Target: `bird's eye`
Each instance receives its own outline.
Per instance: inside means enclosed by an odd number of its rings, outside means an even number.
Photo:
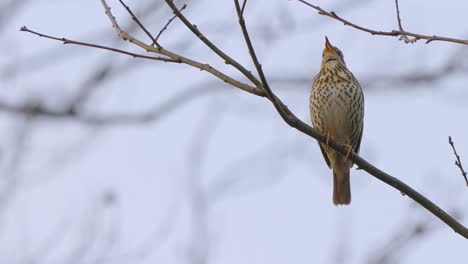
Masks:
[[[343,55],[341,51],[339,50],[337,50],[337,52],[342,59],[343,57]]]

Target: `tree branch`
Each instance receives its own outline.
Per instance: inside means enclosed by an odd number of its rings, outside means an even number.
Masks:
[[[111,14],[110,8],[105,0],[100,0],[105,10],[105,13],[108,17],[112,24],[112,25],[122,39],[128,41],[137,46],[143,49],[148,52],[151,52],[163,55],[191,66],[208,72],[212,74],[218,78],[240,89],[260,96],[264,96],[264,92],[257,87],[250,86],[246,84],[240,82],[230,77],[209,65],[198,62],[172,52],[161,47],[155,47],[148,45],[137,39],[121,29],[112,13]],[[171,1],[167,0],[165,2],[171,2],[172,7],[174,8],[173,10],[179,18],[183,16],[179,11],[172,3]],[[206,39],[203,35],[199,35],[201,39]]]
[[[125,8],[135,22],[144,32],[152,41],[152,45],[156,44],[159,48],[159,44],[157,42],[157,38],[156,40],[153,36],[140,21],[137,16],[135,16],[131,9],[121,0],[119,0],[120,4]]]
[[[330,17],[343,23],[348,26],[352,27],[361,31],[366,32],[372,35],[391,36],[400,36],[400,40],[404,40],[406,44],[415,42],[420,39],[426,40],[425,44],[435,41],[442,41],[463,44],[468,46],[468,40],[452,38],[433,35],[432,36],[428,35],[420,34],[406,31],[401,28],[399,30],[385,31],[379,31],[363,27],[353,23],[339,16],[333,11],[328,12],[320,7],[312,4],[304,0],[296,0],[318,11],[319,14],[321,15]],[[399,15],[398,3],[396,0],[397,9],[397,13],[399,24],[401,25],[401,20],[400,22]],[[414,38],[413,40],[409,39],[406,42],[405,37],[409,36]]]
[[[194,35],[196,36],[208,47],[220,57],[225,60],[225,63],[231,65],[238,70],[252,82],[256,86],[262,86],[258,79],[253,76],[252,73],[245,68],[239,63],[233,59],[221,50],[215,45],[204,35],[200,31],[195,24],[193,24],[177,9],[172,0],[165,0],[167,4],[172,10],[177,17],[184,23],[187,28],[191,30]]]
[[[239,21],[240,26],[245,40],[249,53],[259,76],[263,87],[266,93],[268,98],[273,104],[283,119],[287,122],[292,119],[287,115],[284,104],[280,103],[280,101],[274,94],[269,86],[264,73],[261,65],[257,57],[249,35],[246,27],[245,22],[243,15],[243,10],[240,5],[238,0],[234,0],[235,6]]]
[[[65,121],[72,120],[90,126],[112,126],[135,125],[142,125],[157,121],[164,117],[168,114],[176,110],[182,105],[192,101],[196,98],[207,94],[211,92],[223,91],[219,89],[214,89],[213,85],[205,83],[201,83],[194,89],[186,89],[167,99],[164,103],[156,105],[144,112],[131,114],[125,113],[104,114],[92,113],[86,113],[82,111],[75,110],[71,107],[55,110],[39,103],[32,102],[19,105],[9,104],[4,102],[0,102],[0,111],[20,116],[30,116],[56,120],[57,121]]]
[[[397,19],[399,31],[404,32],[404,29],[403,29],[400,15],[399,4],[398,0],[395,0],[395,5],[396,9]],[[406,43],[414,43],[418,40],[417,38],[413,38],[411,39],[406,35],[401,35],[399,39],[399,40],[403,40]]]
[[[175,15],[169,19],[167,23],[163,26],[157,35],[155,39],[155,43],[157,43],[159,39],[164,32],[172,22],[177,16]],[[185,3],[179,10],[179,12],[183,11],[187,6]]]
[[[454,231],[468,239],[468,229],[458,222],[458,221],[428,199],[398,179],[378,169],[363,159],[354,152],[353,151],[350,155],[353,162],[361,169],[367,172],[382,181],[388,184],[411,198],[428,210],[448,225],[454,229]],[[269,86],[264,75],[260,64],[257,58],[247,30],[240,6],[238,0],[234,0],[239,21],[248,49],[262,82],[265,91],[268,97],[275,107],[285,122],[291,126],[323,143],[327,142],[326,138],[313,128],[304,123],[288,110],[280,100],[272,91]],[[340,145],[333,141],[330,145],[341,154],[347,155],[347,151]]]
[[[427,198],[419,193],[403,182],[377,168],[353,152],[349,155],[351,160],[361,169],[398,190],[414,200],[452,228],[456,232],[468,239],[468,229],[455,219]],[[306,134],[323,143],[328,141],[320,132],[304,123],[291,112],[272,91],[269,86],[261,68],[261,65],[256,57],[254,49],[247,31],[238,0],[234,0],[240,23],[250,54],[260,77],[261,83],[268,98],[273,104],[285,122],[292,127]],[[220,50],[213,44],[192,24],[180,13],[171,0],[166,0],[166,2],[181,21],[204,43],[219,56],[235,67],[255,84],[258,86],[258,80],[248,71],[243,67],[237,67],[234,65],[241,65]],[[332,140],[328,140],[329,145],[343,155],[347,154],[347,149]],[[105,10],[118,32],[122,32],[111,14],[108,8]],[[133,43],[139,43],[135,40],[129,40]],[[128,36],[119,34],[124,39]],[[105,4],[105,0],[101,1]]]
[[[202,70],[206,70],[218,78],[232,85],[250,93],[263,97],[267,97],[272,103],[285,122],[290,126],[311,137],[323,143],[327,142],[326,137],[317,130],[304,123],[293,114],[273,92],[269,86],[260,64],[257,58],[245,25],[239,1],[235,0],[236,9],[243,34],[252,59],[259,75],[261,82],[249,71],[219,49],[211,42],[192,24],[180,13],[171,0],[166,0],[166,2],[171,8],[177,17],[204,43],[215,53],[222,58],[229,64],[234,66],[238,70],[246,77],[254,83],[255,87],[243,84],[224,74],[206,64],[203,64],[181,56],[159,47],[153,47],[142,42],[126,33],[119,27],[108,6],[105,0],[101,0],[108,17],[121,38],[130,42],[150,52],[160,54]],[[401,192],[415,201],[453,229],[456,232],[468,239],[468,229],[454,218],[431,201],[403,182],[379,169],[374,166],[353,152],[348,156],[358,167]],[[345,156],[348,150],[331,139],[328,142],[329,146]],[[349,22],[340,18],[333,13],[329,13],[318,7],[311,6],[318,10],[321,10],[321,14],[329,16],[346,23],[350,24]],[[455,41],[426,36],[428,41],[439,40],[468,44],[468,41],[459,40]],[[402,31],[380,33],[380,35],[388,35],[392,36],[403,35]],[[352,24],[352,26],[370,33],[378,34],[380,32],[375,32]],[[413,37],[424,38],[423,36],[411,33],[405,31],[404,33]],[[297,0],[309,5],[306,1]],[[63,41],[63,39],[53,38],[57,40]]]
[[[467,173],[464,169],[460,159],[460,157],[457,152],[455,148],[454,143],[451,137],[452,136],[449,136],[448,141],[452,148],[456,159],[455,161],[455,165],[460,169],[461,173],[465,180],[467,186],[468,186],[468,182]]]
[[[241,10],[240,12],[242,16],[243,16],[243,15],[247,1],[248,0],[244,0],[242,5]]]
[[[60,38],[44,34],[31,30],[25,26],[20,27],[20,31],[31,33],[40,37],[42,37],[63,42],[63,44],[73,44],[75,45],[91,47],[99,49],[107,50],[131,56],[135,58],[141,58],[153,60],[157,60],[167,62],[172,62],[181,63],[181,61],[174,59],[167,58],[161,57],[148,56],[139,54],[118,49],[106,46],[89,43],[78,41],[73,40],[65,38]]]
[[[399,5],[398,0],[395,0],[396,11],[397,17],[398,26],[400,31],[404,31],[402,25],[400,16]]]

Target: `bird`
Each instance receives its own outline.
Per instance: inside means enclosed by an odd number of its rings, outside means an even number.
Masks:
[[[353,162],[347,158],[351,151],[359,153],[363,130],[364,122],[364,97],[362,89],[358,81],[346,65],[341,50],[331,44],[326,36],[325,39],[325,47],[322,54],[321,69],[314,79],[310,97],[310,114],[313,127],[326,136],[327,140],[326,143],[319,143],[319,147],[328,166],[333,172],[333,193],[332,197],[334,205],[348,205],[351,201],[350,172]],[[348,149],[348,155],[342,155],[328,146],[329,138]]]

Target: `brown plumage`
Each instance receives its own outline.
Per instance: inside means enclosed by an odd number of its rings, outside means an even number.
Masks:
[[[364,105],[364,98],[362,90],[358,82],[351,72],[347,69],[342,52],[337,48],[331,45],[326,37],[325,48],[323,52],[321,67],[320,71],[314,79],[310,100],[310,110],[312,122],[314,127],[340,144],[350,147],[357,153],[359,152],[363,129]],[[333,201],[334,205],[345,204],[351,203],[350,178],[350,169],[353,165],[351,161],[323,143],[319,145],[327,164],[333,171]]]

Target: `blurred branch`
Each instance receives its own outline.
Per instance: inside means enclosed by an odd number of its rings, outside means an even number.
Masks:
[[[12,144],[9,154],[2,150],[1,157],[3,163],[5,163],[5,168],[2,170],[0,180],[0,221],[3,221],[3,217],[6,211],[8,204],[14,197],[21,182],[20,175],[18,171],[28,154],[28,145],[35,128],[35,120],[33,116],[27,115],[19,120],[19,124],[13,134],[13,138],[9,140]]]
[[[65,49],[49,48],[47,49],[42,49],[30,55],[13,59],[4,67],[0,69],[0,78],[10,79],[15,74],[32,72],[39,69],[41,70],[52,65],[56,65],[63,61],[83,56],[93,49]],[[156,1],[150,1],[150,3],[141,6],[139,14],[140,18],[146,18],[148,17],[155,18],[159,17],[158,13],[162,10],[163,3]],[[106,28],[97,29],[92,32],[84,34],[83,38],[98,41],[105,38],[109,38],[111,35]],[[127,28],[127,32],[134,32],[138,27],[131,18],[124,21],[124,28]],[[127,69],[136,69],[134,65],[136,60],[128,60],[125,64],[126,67],[120,67]],[[118,38],[112,39],[112,46],[115,48],[125,43]],[[119,71],[119,76],[122,76],[123,71]],[[18,2],[23,0],[12,0]],[[186,43],[186,40],[181,41]],[[94,72],[93,69],[89,72]],[[115,56],[111,57],[115,59]],[[0,13],[0,18],[2,17]]]
[[[414,206],[410,206],[404,218],[396,229],[392,231],[390,236],[376,249],[372,248],[367,260],[366,263],[373,264],[395,264],[404,262],[403,259],[406,255],[404,251],[409,252],[409,248],[416,245],[435,232],[437,229],[436,223],[430,219],[422,218],[416,215]],[[461,218],[463,217],[461,208],[464,208],[461,206],[454,206],[454,208],[450,209],[451,214]]]
[[[206,112],[199,123],[198,128],[193,130],[191,143],[189,147],[187,159],[187,165],[188,169],[186,183],[186,192],[190,209],[190,217],[191,223],[190,236],[188,248],[188,257],[190,262],[194,264],[207,264],[212,253],[213,249],[211,248],[213,244],[210,238],[210,229],[209,225],[210,211],[210,206],[215,200],[207,199],[206,191],[204,187],[204,165],[209,162],[206,159],[206,154],[209,144],[212,139],[217,127],[222,119],[221,116],[224,112],[223,105],[216,101],[214,105],[206,107]]]
[[[174,227],[180,217],[179,216],[180,206],[179,208],[175,202],[168,207],[167,214],[163,217],[163,220],[158,219],[154,219],[157,223],[155,227],[147,232],[147,236],[140,241],[139,242],[135,241],[132,248],[125,251],[113,254],[109,254],[98,256],[92,263],[100,264],[109,263],[115,264],[118,263],[147,263],[150,256],[157,254],[159,249],[163,247],[168,241],[174,230]],[[118,215],[113,217],[117,220],[123,217]],[[121,229],[121,225],[119,229],[114,228],[116,232]],[[121,239],[113,242],[120,242]],[[111,250],[107,251],[111,253]]]
[[[448,141],[452,148],[456,159],[455,161],[455,165],[460,169],[461,173],[465,180],[467,186],[468,186],[468,182],[467,173],[464,169],[460,159],[460,157],[457,152],[455,148],[454,143],[451,137],[452,136],[449,136]]]
[[[165,115],[174,111],[199,97],[209,94],[224,91],[216,88],[218,82],[210,80],[185,89],[169,98],[163,104],[158,104],[144,112],[131,114],[127,113],[104,114],[94,113],[80,109],[78,106],[82,104],[80,95],[73,99],[72,105],[66,107],[62,109],[53,109],[49,108],[45,105],[40,104],[0,102],[0,111],[15,115],[32,115],[48,119],[52,121],[75,121],[84,125],[95,126],[111,126],[134,125],[141,125],[157,121]],[[442,66],[437,69],[424,72],[417,71],[406,73],[402,75],[386,75],[364,76],[361,78],[363,86],[366,91],[375,91],[375,87],[379,85],[412,84],[422,84],[435,82],[451,74],[465,72],[466,68],[457,60],[451,58]],[[288,75],[287,77],[275,76],[269,78],[271,83],[279,85],[278,89],[284,90],[286,83],[289,87],[285,91],[289,92],[298,90],[291,89],[291,85],[295,86],[304,85],[309,85],[312,80],[310,76],[302,75]],[[82,86],[93,85],[97,85],[97,82],[105,78],[111,69],[104,65],[99,72],[95,72]],[[400,85],[396,85],[396,87],[405,87]]]
[[[71,107],[77,109],[84,106],[90,99],[95,92],[101,87],[99,84],[106,80],[107,80],[114,76],[118,73],[118,77],[122,77],[124,73],[127,73],[131,70],[135,70],[139,60],[134,60],[131,58],[126,61],[121,65],[116,65],[115,60],[115,55],[113,59],[109,59],[101,65],[96,67],[90,71],[90,75],[80,86],[77,93],[71,101]],[[156,11],[161,10],[162,3],[156,1],[152,1],[147,5],[142,6],[141,11],[139,15],[141,19],[148,17],[157,17]],[[140,27],[130,19],[130,21],[124,21],[128,24],[124,26],[132,33]],[[116,43],[112,43],[117,46],[123,43],[116,37]],[[102,34],[98,35],[102,37]]]
[[[304,0],[296,0],[318,11],[319,14],[330,17],[343,23],[348,26],[352,27],[361,31],[366,32],[372,35],[391,36],[400,36],[400,40],[402,40],[406,43],[413,43],[420,39],[424,39],[426,44],[435,41],[443,41],[468,45],[468,40],[452,38],[433,35],[426,35],[410,32],[402,29],[399,14],[398,2],[396,1],[398,21],[400,30],[384,31],[380,31],[367,28],[353,23],[339,16],[333,11],[328,12],[320,7],[312,4]],[[408,36],[415,38],[413,39],[409,39]]]
[[[77,121],[87,125],[98,126],[114,126],[135,124],[136,125],[141,125],[156,121],[168,114],[178,109],[183,105],[193,100],[198,97],[205,95],[210,92],[223,91],[219,89],[214,89],[213,85],[202,83],[194,88],[187,89],[180,92],[166,100],[162,104],[158,104],[149,110],[142,113],[129,114],[127,113],[105,114],[93,114],[75,110],[74,108],[55,109],[51,109],[42,104],[34,103],[35,104],[27,103],[17,105],[4,102],[0,102],[0,111],[6,112],[10,114],[25,116],[32,116],[53,119],[54,121],[69,120]]]
[[[206,199],[215,202],[220,201],[230,195],[235,195],[240,196],[245,194],[263,188],[270,187],[281,181],[287,174],[285,171],[286,163],[289,159],[296,161],[305,156],[300,153],[305,145],[300,145],[291,147],[280,138],[275,138],[272,142],[238,159],[233,160],[224,166],[220,171],[216,173],[215,179],[207,185],[205,193]],[[271,163],[271,160],[281,160],[282,162]]]
[[[463,46],[459,46],[454,49],[450,56],[439,66],[434,69],[430,68],[431,69],[420,70],[423,68],[418,66],[414,70],[405,72],[400,74],[384,74],[362,75],[360,82],[363,88],[366,92],[379,90],[379,88],[390,86],[394,89],[404,89],[406,92],[409,84],[413,90],[418,87],[417,85],[423,89],[427,89],[429,87],[425,84],[433,84],[436,82],[457,74],[465,76],[468,69],[468,50]],[[287,91],[291,91],[291,85],[299,86],[300,85],[305,85],[309,86],[312,81],[312,77],[308,73],[295,75],[289,74],[284,76],[274,76],[270,78],[270,82],[279,85],[288,85]]]
[[[269,99],[285,122],[291,127],[323,143],[328,143],[328,145],[339,153],[345,155],[349,154],[349,157],[359,168],[365,171],[408,196],[441,220],[462,236],[468,239],[468,229],[457,220],[427,198],[403,182],[379,169],[368,162],[355,153],[348,153],[347,149],[332,140],[327,141],[326,137],[316,130],[303,122],[292,113],[287,107],[273,92],[269,86],[256,55],[248,34],[238,0],[235,0],[236,8],[240,24],[247,46],[260,78],[260,81],[249,71],[219,49],[202,34],[175,6],[171,0],[166,0],[166,2],[178,18],[207,46],[227,63],[233,66],[252,82],[255,86],[246,85],[222,73],[209,65],[200,63],[190,59],[171,52],[165,49],[148,45],[124,32],[119,26],[117,22],[105,0],[101,0],[107,15],[116,31],[123,40],[127,40],[135,45],[144,49],[147,51],[163,55],[171,59],[176,60],[202,70],[206,70],[218,78],[232,85],[250,93]],[[402,32],[390,33],[396,36]],[[334,17],[338,17],[329,13],[324,13]],[[438,40],[431,37],[427,40]],[[414,33],[406,34],[414,37]],[[348,22],[340,18],[338,20]],[[62,39],[53,38],[62,41]],[[462,40],[461,43],[465,44]]]
[[[395,264],[400,262],[403,256],[401,251],[403,251],[430,234],[430,232],[434,230],[433,222],[426,219],[415,221],[408,223],[407,218],[406,221],[400,227],[400,228],[392,232],[392,234],[388,240],[377,250],[373,249],[374,254],[371,255],[366,263],[373,264]]]
[[[29,0],[11,0],[7,1],[4,1],[4,2],[0,4],[0,33],[12,20],[12,16],[13,18],[16,14]]]
[[[45,260],[49,258],[59,246],[62,243],[64,243],[65,238],[69,229],[70,223],[75,216],[71,217],[70,214],[64,214],[61,220],[55,223],[54,227],[44,238],[40,240],[39,246],[31,251],[31,253],[27,254],[23,263],[46,263]]]
[[[99,238],[103,229],[99,222],[99,214],[101,210],[100,201],[97,201],[92,204],[91,208],[88,209],[83,218],[79,220],[79,229],[75,236],[74,241],[76,241],[71,248],[62,261],[64,263],[78,264],[83,262],[92,255],[93,249]]]

